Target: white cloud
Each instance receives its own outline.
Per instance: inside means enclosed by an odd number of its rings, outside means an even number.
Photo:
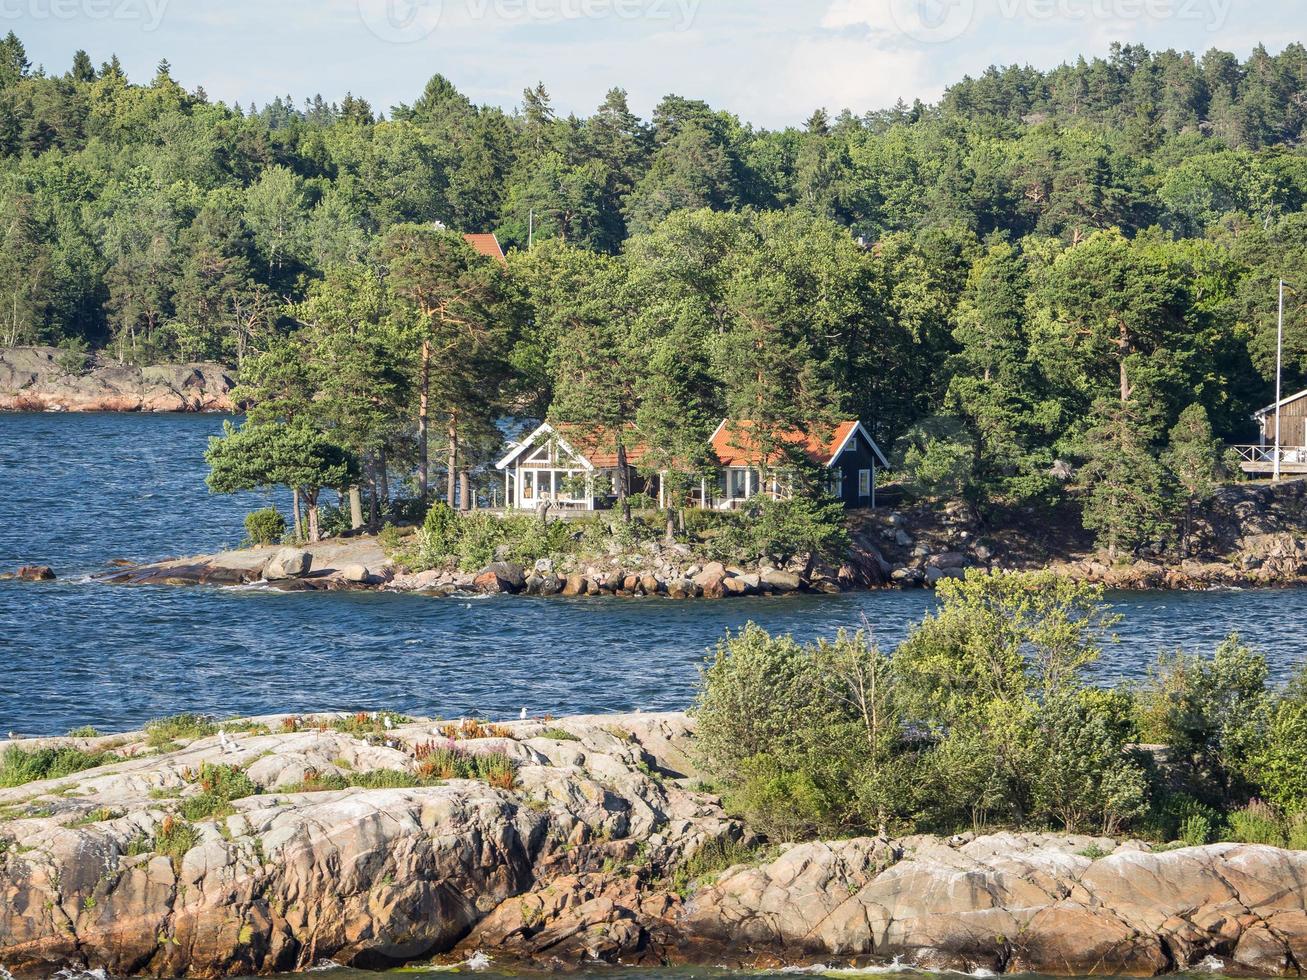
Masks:
[[[915,98],[934,99],[942,93],[942,87],[933,81],[929,59],[923,51],[882,46],[873,40],[846,37],[818,36],[798,40],[794,45],[780,78],[779,93],[772,91],[767,102],[778,102],[770,115],[779,113],[792,120],[799,120],[818,107],[824,106],[834,112],[847,108],[859,112],[890,106],[900,98],[910,101]],[[757,106],[757,114],[762,115],[765,107]]]

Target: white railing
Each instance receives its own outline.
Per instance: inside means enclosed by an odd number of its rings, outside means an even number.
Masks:
[[[1241,463],[1259,467],[1273,467],[1276,460],[1276,450],[1274,446],[1232,446],[1231,448],[1238,453]],[[1307,447],[1292,447],[1282,446],[1279,451],[1280,465],[1307,466]]]

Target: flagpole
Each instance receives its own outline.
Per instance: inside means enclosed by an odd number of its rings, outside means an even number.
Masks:
[[[1275,414],[1275,439],[1274,480],[1279,481],[1281,477],[1281,426],[1282,372],[1284,315],[1284,299],[1285,283],[1282,278],[1279,282],[1279,305],[1277,335],[1276,403]]]

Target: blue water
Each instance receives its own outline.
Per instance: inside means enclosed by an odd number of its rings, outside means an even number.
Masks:
[[[145,559],[205,552],[240,542],[243,514],[268,502],[267,495],[215,496],[205,491],[203,455],[208,437],[221,431],[222,419],[211,416],[71,415],[0,415],[0,570],[31,562],[53,565],[61,579],[51,584],[0,582],[0,733],[53,734],[85,723],[116,731],[183,710],[235,713],[389,708],[435,716],[513,717],[524,707],[536,714],[685,708],[692,698],[697,666],[725,630],[753,621],[809,639],[868,621],[884,645],[896,642],[933,602],[925,592],[697,602],[658,600],[497,598],[464,600],[398,595],[120,587],[89,583],[83,577],[114,558]],[[1119,596],[1121,642],[1109,648],[1096,669],[1104,680],[1140,676],[1162,648],[1209,649],[1233,629],[1264,646],[1282,677],[1307,660],[1307,610],[1302,593],[1252,591]]]

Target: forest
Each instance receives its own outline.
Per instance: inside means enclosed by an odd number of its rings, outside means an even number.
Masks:
[[[940,101],[863,114],[817,108],[803,126],[766,131],[690,97],[668,95],[644,121],[614,88],[588,117],[558,115],[543,83],[526,91],[516,111],[474,104],[438,73],[412,103],[380,109],[351,94],[231,107],[177,85],[165,60],[149,82],[130,82],[115,59],[97,67],[80,51],[63,74],[33,66],[12,32],[0,46],[0,344],[58,344],[73,365],[92,351],[126,362],[214,359],[235,365],[250,412],[218,484],[365,488],[374,512],[387,508],[402,482],[422,501],[441,480],[448,500],[502,447],[504,420],[551,418],[592,425],[619,447],[635,432],[655,465],[697,480],[707,435],[723,417],[750,419],[771,434],[833,418],[861,418],[920,493],[967,498],[977,509],[1060,500],[1069,480],[1103,545],[1128,552],[1178,538],[1174,516],[1224,478],[1219,443],[1253,441],[1249,414],[1274,398],[1277,280],[1288,279],[1284,390],[1296,392],[1307,378],[1307,155],[1307,47],[1198,55],[1128,46],[1051,69],[997,67],[951,86]],[[508,252],[506,268],[473,253],[460,233],[494,231]]]

